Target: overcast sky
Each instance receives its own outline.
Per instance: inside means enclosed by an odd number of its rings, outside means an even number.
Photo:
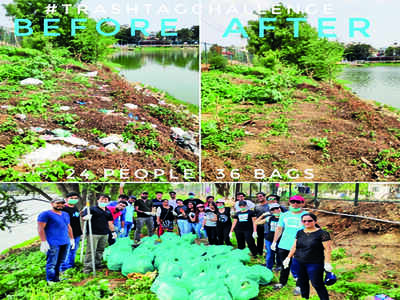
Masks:
[[[299,5],[303,8],[311,8],[313,13],[308,16],[309,23],[317,27],[318,18],[337,18],[336,27],[337,40],[347,43],[352,41],[359,42],[365,42],[377,47],[386,46],[395,42],[400,43],[400,34],[398,30],[400,23],[396,25],[399,19],[400,5],[400,0],[280,0],[285,5],[290,4],[295,7]],[[252,13],[245,13],[270,7],[280,1],[264,0],[203,0],[204,5],[201,18],[202,26],[202,40],[211,43],[216,43],[224,45],[242,45],[247,44],[245,40],[238,37],[231,36],[223,39],[222,36],[232,18],[239,18],[243,25],[247,25],[247,21],[256,18]],[[359,35],[352,39],[349,37],[348,18],[367,18],[372,25],[368,31],[370,38],[364,38]],[[327,14],[324,11],[324,6],[331,7]],[[220,11],[217,10],[221,7]]]
[[[179,29],[184,27],[188,28],[194,25],[199,25],[199,4],[198,0],[114,0],[84,0],[80,3],[88,5],[89,11],[89,15],[95,19],[110,18],[117,20],[121,24],[129,24],[132,18],[141,18],[149,20],[149,31],[161,31],[161,19],[166,18],[174,18],[179,20],[175,23],[167,23],[173,25],[174,24]],[[0,25],[8,27],[12,27],[12,23],[11,19],[6,17],[4,8],[0,4]],[[113,10],[113,5],[121,8],[119,13]],[[0,0],[0,3],[11,3],[13,0]],[[132,8],[128,13],[127,7]],[[102,7],[105,9],[101,12]]]
[[[89,15],[97,19],[108,17],[112,18],[123,24],[129,24],[131,18],[146,18],[150,23],[150,31],[157,31],[161,30],[160,19],[165,18],[177,18],[176,28],[190,27],[198,24],[201,18],[201,40],[206,42],[224,45],[246,45],[246,40],[234,35],[224,38],[222,36],[232,18],[239,18],[242,24],[246,25],[248,20],[256,18],[251,11],[263,9],[267,9],[278,2],[273,0],[202,0],[203,8],[200,15],[198,13],[199,0],[83,0],[82,3],[89,5]],[[280,0],[286,5],[299,6],[304,10],[308,8],[313,10],[308,17],[309,22],[315,27],[317,27],[318,18],[324,17],[337,18],[335,34],[336,32],[338,41],[347,43],[352,41],[369,43],[375,47],[387,46],[396,42],[400,43],[400,34],[398,30],[398,23],[400,8],[400,0]],[[349,17],[359,17],[368,19],[372,25],[369,30],[370,38],[365,38],[358,34],[352,40],[349,36]],[[11,27],[11,20],[5,16],[5,11],[0,5],[0,25]],[[119,14],[113,13],[112,5],[118,5],[122,8]],[[99,5],[103,5],[105,13],[95,12]],[[137,7],[137,11],[126,12],[127,5],[133,8]],[[9,3],[13,0],[1,0],[1,3]],[[329,8],[328,14],[324,10],[324,6]]]

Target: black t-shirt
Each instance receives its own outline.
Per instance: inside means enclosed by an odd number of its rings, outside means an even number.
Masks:
[[[156,198],[152,200],[152,204],[154,208],[155,207],[157,208],[162,206],[162,200],[163,199],[159,200]]]
[[[104,210],[97,206],[95,207],[90,207],[90,212],[92,216],[91,221],[92,233],[94,234],[101,235],[105,235],[109,233],[110,233],[109,224],[108,226],[108,221],[113,221],[113,218],[111,212],[107,209]],[[83,213],[83,216],[87,215],[87,213],[86,208]],[[89,229],[87,225],[87,233],[89,233]]]
[[[167,220],[172,221],[174,220],[173,209],[173,208],[171,205],[168,209],[161,206],[161,209],[160,220],[163,221]]]
[[[279,218],[278,218],[275,216],[270,216],[264,225],[264,235],[265,239],[271,242],[273,242],[274,236],[276,229],[278,226]],[[279,240],[278,239],[277,244],[279,244],[280,237]]]
[[[331,240],[329,233],[323,230],[318,230],[314,232],[306,233],[302,230],[299,230],[296,235],[297,242],[296,247],[296,251],[294,257],[298,260],[303,263],[314,263],[318,264],[319,263],[324,264],[324,251],[323,242]]]
[[[195,209],[193,207],[192,209],[188,209],[188,213],[187,211],[188,217],[188,222],[191,223],[197,223],[198,221],[197,217],[196,219]],[[189,215],[193,216],[191,217],[194,218],[194,222],[193,220],[192,222],[190,218]]]
[[[224,212],[221,213],[217,208],[217,226],[228,226],[230,227],[232,225],[230,213],[230,208],[228,207],[224,207]]]
[[[175,209],[176,214],[177,212],[177,219],[184,220],[188,219],[188,210],[186,206],[184,205],[182,206],[177,206]],[[181,210],[182,208],[185,213],[185,215],[184,217]]]
[[[138,199],[140,200],[136,200],[135,205],[135,211],[137,206],[139,211],[150,212],[152,211],[152,206],[153,204],[151,200],[147,200],[145,201],[142,199]],[[152,216],[137,211],[137,217],[150,217]]]
[[[248,210],[245,212],[238,212],[235,214],[233,218],[238,220],[235,227],[235,230],[242,231],[249,231],[253,232],[253,223],[252,218],[256,216],[257,215],[253,212],[255,211]]]
[[[78,209],[74,206],[75,207],[70,207],[65,205],[63,209],[61,210],[68,213],[70,217],[70,223],[73,233],[74,238],[75,238],[82,235],[82,232],[80,220],[80,214]]]

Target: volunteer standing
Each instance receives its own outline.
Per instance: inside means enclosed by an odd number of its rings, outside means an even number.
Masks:
[[[54,199],[51,201],[52,209],[40,213],[37,220],[38,224],[38,232],[41,242],[40,251],[47,254],[46,271],[46,279],[49,284],[60,281],[59,277],[61,264],[65,261],[67,254],[68,248],[75,249],[75,243],[68,213],[62,211],[65,202],[64,199]]]
[[[317,217],[311,213],[302,215],[302,222],[305,228],[297,232],[295,242],[290,252],[287,257],[283,262],[284,267],[288,267],[290,261],[293,256],[298,263],[298,279],[297,281],[301,291],[302,298],[309,299],[310,289],[309,280],[311,282],[318,295],[321,300],[329,300],[329,295],[324,283],[324,270],[328,272],[332,272],[332,265],[330,264],[331,250],[331,239],[329,233],[321,229],[317,224]]]

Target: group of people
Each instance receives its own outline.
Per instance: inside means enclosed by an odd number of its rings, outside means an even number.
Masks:
[[[257,193],[257,204],[247,199],[244,193],[236,193],[234,207],[227,207],[224,199],[215,200],[213,195],[207,196],[205,202],[195,198],[195,193],[190,193],[187,200],[177,199],[174,190],[169,193],[169,199],[165,199],[162,192],[156,192],[156,198],[148,200],[149,192],[143,191],[138,199],[134,196],[120,195],[117,201],[112,201],[108,195],[98,195],[97,205],[79,211],[76,207],[80,196],[76,193],[70,193],[63,199],[51,201],[52,209],[41,213],[38,218],[38,228],[41,241],[41,251],[47,254],[46,277],[49,283],[59,281],[59,273],[74,266],[75,256],[82,234],[81,221],[87,221],[91,228],[93,247],[87,246],[83,272],[89,273],[92,269],[92,251],[95,258],[95,268],[102,268],[102,258],[105,247],[114,243],[117,238],[129,236],[131,230],[135,230],[134,241],[139,244],[143,227],[146,226],[148,236],[155,234],[161,235],[165,232],[173,232],[175,224],[180,235],[192,233],[201,238],[207,238],[210,245],[232,245],[231,239],[235,233],[238,248],[243,250],[247,246],[253,256],[263,255],[266,249],[266,268],[280,272],[279,281],[274,288],[279,289],[285,286],[291,272],[296,282],[295,293],[308,300],[310,291],[309,280],[322,300],[329,299],[324,282],[324,270],[328,272],[333,271],[330,262],[331,241],[329,234],[318,226],[316,215],[304,211],[305,200],[300,196],[290,197],[288,209],[280,204],[280,198],[277,194],[267,196],[262,192]]]

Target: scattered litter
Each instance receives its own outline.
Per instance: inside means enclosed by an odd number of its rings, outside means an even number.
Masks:
[[[81,105],[86,105],[86,102],[77,100],[73,102]]]
[[[148,106],[154,107],[158,107],[158,105],[156,104],[151,103],[147,105],[150,105]]]
[[[59,159],[62,155],[73,152],[77,152],[79,150],[71,146],[67,146],[59,144],[46,144],[45,146],[37,149],[32,152],[25,155],[20,161],[19,165],[29,164],[29,166],[38,165],[46,162],[47,161],[54,161]]]
[[[80,73],[81,76],[90,77],[96,77],[98,75],[98,71],[94,71],[92,72],[84,73]]]
[[[197,145],[196,141],[194,137],[194,133],[186,132],[182,129],[177,127],[173,127],[171,128],[172,132],[171,137],[177,144],[179,146],[185,149],[187,149],[194,153],[195,155],[199,155],[199,149]]]
[[[99,142],[104,145],[112,144],[118,144],[118,143],[123,141],[122,135],[112,134],[108,136],[103,138],[99,138]]]
[[[109,144],[104,148],[107,150],[112,152],[117,151],[120,149],[114,144],[112,143],[110,144]]]
[[[137,121],[138,119],[139,121],[139,117],[134,115],[131,113],[129,113],[128,116],[130,119],[133,119]]]
[[[23,121],[27,120],[26,119],[26,115],[24,114],[16,114],[15,117],[20,120]]]
[[[130,103],[127,103],[123,105],[130,109],[138,109],[138,106],[134,104]]]
[[[160,100],[159,103],[161,105],[166,105],[166,102],[164,100]]]
[[[88,150],[97,150],[100,148],[94,145],[89,145],[88,148]]]
[[[40,80],[35,78],[28,78],[23,80],[19,83],[22,85],[42,85],[43,83],[44,82]]]
[[[133,154],[136,153],[140,152],[140,151],[136,149],[136,143],[130,140],[126,143],[120,142],[118,145],[120,149],[121,150],[125,151],[125,152]]]
[[[47,129],[40,127],[31,127],[30,129],[35,132],[40,133],[45,131]]]
[[[156,124],[152,124],[151,125],[153,128],[157,128],[157,125]]]
[[[18,134],[22,135],[24,132],[24,130],[20,128],[18,128],[17,131]]]
[[[89,143],[83,139],[76,137],[71,136],[67,137],[55,136],[48,135],[44,135],[39,137],[42,139],[48,141],[60,141],[60,140],[73,145],[80,146],[88,146]]]
[[[50,132],[55,135],[57,137],[71,137],[72,135],[72,133],[70,131],[59,128],[55,129]]]
[[[9,105],[4,105],[0,106],[3,110],[4,109],[8,110],[14,107],[15,106]]]
[[[111,97],[101,96],[100,99],[100,101],[108,102],[112,102],[112,98]]]
[[[99,108],[99,112],[105,113],[106,114],[110,114],[114,112],[114,110],[100,109]]]
[[[71,107],[69,106],[62,106],[61,105],[60,110],[65,111],[67,111],[71,109]]]

